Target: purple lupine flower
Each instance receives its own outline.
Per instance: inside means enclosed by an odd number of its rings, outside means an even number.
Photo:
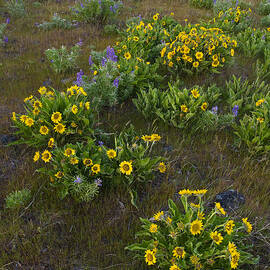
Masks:
[[[8,37],[5,36],[3,40],[6,44],[8,41]]]
[[[117,62],[117,55],[115,55],[115,53],[114,48],[113,48],[109,46],[107,48],[107,59],[113,61],[113,62]]]
[[[103,57],[101,62],[103,67],[104,65],[105,67],[105,65],[107,61],[108,60],[104,57]]]
[[[98,1],[99,5],[101,5],[101,0]]]
[[[83,4],[81,3],[80,2],[81,8],[84,8]]]
[[[76,43],[76,45],[81,46],[83,45],[83,43],[81,39],[80,38],[78,43]]]
[[[104,142],[100,141],[98,141],[98,145],[100,146],[104,145]]]
[[[216,115],[217,115],[218,110],[218,106],[214,106],[214,108],[213,106],[211,112]]]
[[[113,84],[117,89],[119,85],[119,79],[117,78],[115,78],[114,82],[113,80]]]
[[[82,86],[83,82],[82,75],[83,77],[84,73],[81,69],[77,74],[77,80],[73,83],[76,84],[78,86]]]
[[[92,60],[92,56],[90,54],[89,59],[89,65],[92,66],[94,64]]]
[[[142,18],[141,13],[138,17],[140,20],[141,22]]]
[[[82,180],[78,175],[74,181],[74,183],[81,183],[82,181]]]
[[[236,0],[236,8],[238,6],[239,2],[240,1]]]
[[[102,186],[102,179],[98,178],[96,179],[95,180],[95,184],[100,187]]]
[[[110,6],[110,8],[111,12],[115,13],[114,8],[113,10],[113,6]]]
[[[238,115],[239,106],[237,105],[235,105],[232,110],[232,112],[236,118],[237,114]]]
[[[263,35],[262,38],[262,40],[265,40],[265,35]]]
[[[7,18],[6,20],[6,24],[9,24],[10,22],[10,18]]]

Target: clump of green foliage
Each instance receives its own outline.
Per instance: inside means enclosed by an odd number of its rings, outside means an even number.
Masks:
[[[120,1],[108,0],[93,0],[89,1],[87,0],[83,0],[76,4],[76,6],[71,9],[72,11],[72,15],[77,21],[81,21],[91,23],[106,23],[116,18],[119,14],[123,5],[124,4]]]
[[[65,46],[61,46],[61,48],[57,49],[56,48],[48,49],[44,52],[53,70],[57,73],[61,73],[76,69],[77,67],[77,63],[81,48],[78,44],[74,45],[69,51]]]
[[[29,189],[22,189],[22,190],[11,192],[13,193],[8,194],[8,195],[6,198],[6,208],[11,209],[17,209],[25,205],[31,198],[31,193]]]
[[[2,23],[1,25],[0,23],[0,44],[1,46],[4,42],[4,34],[7,24],[6,23]]]
[[[70,29],[76,25],[66,19],[62,18],[57,14],[54,14],[49,22],[44,22],[38,25],[37,27],[43,30],[60,29]]]
[[[5,4],[5,6],[7,10],[10,15],[10,16],[15,17],[22,17],[26,15],[25,5],[24,0],[7,0]]]
[[[227,125],[233,121],[233,115],[230,114],[222,116],[217,114],[218,110],[217,104],[218,105],[222,94],[220,89],[214,85],[208,88],[195,87],[191,89],[183,89],[179,88],[177,83],[175,84],[169,84],[169,89],[165,92],[155,88],[150,88],[148,92],[142,90],[138,95],[138,98],[133,100],[134,103],[138,109],[147,118],[153,119],[158,118],[165,122],[164,123],[172,125],[178,128],[184,129],[189,132],[193,131],[213,130],[221,126]]]
[[[137,191],[141,189],[144,183],[151,181],[154,175],[153,172],[158,169],[162,172],[166,172],[166,167],[164,163],[160,163],[162,158],[158,156],[154,157],[151,154],[154,144],[162,138],[157,134],[153,134],[149,136],[142,136],[142,139],[133,135],[134,129],[127,129],[114,138],[113,142],[108,146],[100,142],[98,144],[93,140],[89,138],[87,143],[66,144],[63,148],[58,147],[52,153],[51,169],[40,169],[40,171],[48,174],[51,178],[51,185],[55,187],[60,197],[63,198],[69,194],[79,201],[90,201],[97,195],[100,189],[125,187],[131,196],[131,202],[136,206]]]
[[[262,15],[266,16],[270,14],[270,2],[267,0],[262,0],[259,5],[258,10],[259,14]]]
[[[251,247],[245,240],[252,229],[251,223],[245,218],[239,221],[230,218],[219,203],[215,203],[215,208],[208,213],[205,212],[202,197],[208,190],[180,190],[181,200],[183,210],[179,207],[170,199],[168,200],[169,212],[160,211],[154,215],[151,219],[140,218],[142,225],[142,230],[137,233],[136,237],[142,240],[125,248],[134,253],[135,258],[143,260],[150,266],[155,266],[159,269],[169,270],[192,269],[235,269],[239,266],[246,264],[257,264],[260,258],[254,258],[248,251]],[[193,195],[197,201],[190,202],[188,198]]]

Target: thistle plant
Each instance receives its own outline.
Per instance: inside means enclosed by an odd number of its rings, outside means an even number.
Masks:
[[[185,189],[178,192],[181,197],[182,211],[170,198],[168,201],[169,211],[165,213],[164,211],[159,211],[150,219],[140,218],[142,225],[142,230],[137,233],[136,238],[141,238],[141,242],[129,245],[126,249],[136,254],[134,256],[145,261],[145,263],[155,269],[168,269],[172,270],[189,269],[235,269],[244,264],[258,264],[258,258],[254,258],[251,254],[247,252],[250,247],[245,240],[252,231],[252,225],[245,217],[240,221],[230,218],[219,203],[215,203],[215,208],[208,213],[205,211],[204,204],[202,197],[208,191],[204,189],[200,190],[193,190]],[[190,199],[191,195],[194,200]]]
[[[89,101],[87,99],[87,95],[82,87],[72,86],[64,92],[55,91],[54,89],[50,90],[45,87],[40,87],[38,91],[40,95],[40,99],[32,95],[24,99],[26,114],[16,114],[14,111],[12,118],[14,126],[17,128],[16,134],[21,138],[14,143],[18,144],[22,143],[39,148],[47,147],[52,150],[55,146],[61,146],[74,141],[81,141],[93,135],[94,114]],[[36,154],[33,161],[36,161],[40,156]]]
[[[50,49],[45,50],[45,54],[52,68],[56,73],[60,73],[75,69],[77,68],[77,62],[80,52],[80,46],[77,44],[74,46],[69,50],[64,46],[63,46],[59,49],[54,48]]]

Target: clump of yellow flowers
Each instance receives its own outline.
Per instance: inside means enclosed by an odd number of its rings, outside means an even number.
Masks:
[[[255,258],[249,253],[245,251],[250,247],[245,246],[244,238],[252,232],[252,226],[248,219],[244,218],[240,221],[230,218],[220,203],[216,202],[214,207],[210,212],[205,210],[202,197],[207,193],[207,189],[198,189],[196,190],[184,189],[179,191],[180,199],[183,206],[184,212],[170,199],[168,200],[169,212],[159,211],[150,219],[140,218],[143,230],[138,232],[138,236],[144,238],[142,242],[131,245],[125,248],[136,253],[136,257],[141,257],[147,265],[156,267],[156,269],[172,270],[191,269],[236,269],[243,264],[256,264],[259,258]]]
[[[69,140],[76,138],[80,140],[79,138],[93,133],[92,129],[94,120],[94,114],[92,110],[90,110],[90,101],[87,100],[87,94],[82,87],[75,85],[70,87],[64,92],[55,91],[54,89],[48,89],[43,86],[38,89],[39,97],[32,95],[24,99],[26,113],[20,115],[13,112],[12,117],[13,123],[18,130],[17,133],[22,138],[15,143],[24,143],[38,147],[47,147],[51,149],[57,145],[59,146],[69,142]],[[43,159],[46,163],[50,159],[46,156],[47,158]],[[34,161],[37,161],[37,155],[35,155]]]

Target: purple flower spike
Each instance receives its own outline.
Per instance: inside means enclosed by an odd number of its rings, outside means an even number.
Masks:
[[[7,18],[6,20],[6,24],[9,24],[10,22],[10,18]]]
[[[74,181],[74,183],[81,183],[82,181],[82,180],[78,175]]]
[[[105,66],[106,62],[107,62],[107,60],[104,56],[102,59],[102,66]]]
[[[117,62],[117,55],[115,55],[115,52],[113,48],[109,46],[107,48],[107,59],[113,61],[113,62]]]
[[[92,60],[92,56],[90,54],[89,59],[89,65],[92,66],[94,64]]]
[[[5,36],[3,40],[4,40],[5,43],[9,42],[8,41],[8,37]]]
[[[98,141],[99,146],[105,145],[104,144],[104,142],[100,141]]]
[[[211,111],[213,114],[217,115],[218,110],[218,106],[214,106]]]
[[[237,105],[235,105],[232,110],[232,112],[236,118],[237,114],[238,115],[239,106]]]
[[[82,75],[83,77],[84,73],[81,69],[77,74],[77,80],[73,83],[76,84],[78,86],[82,86],[83,82]]]
[[[116,79],[114,80],[113,84],[117,89],[119,85],[119,79],[118,78],[114,78]]]
[[[96,179],[95,180],[95,184],[100,187],[102,186],[102,179],[98,178]]]

